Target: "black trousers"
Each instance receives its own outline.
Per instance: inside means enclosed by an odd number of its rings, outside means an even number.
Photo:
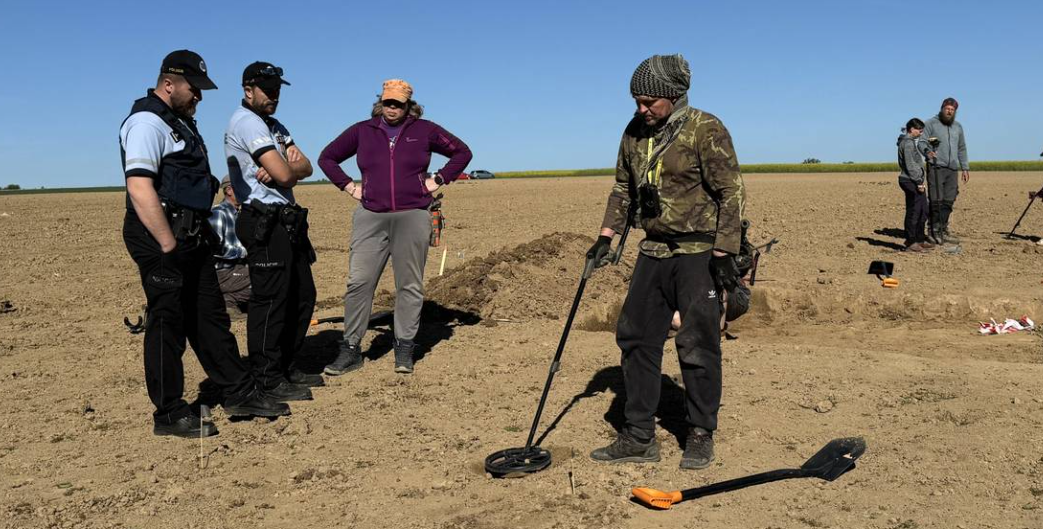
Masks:
[[[654,436],[655,421],[654,416],[660,400],[663,349],[674,311],[682,313],[682,324],[675,338],[684,386],[686,414],[689,425],[715,431],[722,390],[722,376],[720,336],[721,303],[709,269],[711,251],[659,259],[640,254],[617,326],[617,342],[622,352],[621,361],[626,392],[625,416],[627,427],[632,434],[644,440]]]
[[[939,230],[945,230],[948,225],[950,216],[953,210],[955,201],[959,193],[958,185],[959,181],[958,171],[944,167],[937,167],[929,164],[927,173],[931,220],[931,231],[937,234]]]
[[[899,184],[905,196],[905,208],[904,227],[906,235],[906,245],[926,242],[925,229],[927,217],[928,202],[926,193],[918,192],[917,184],[909,180],[900,179]]]
[[[154,417],[157,422],[171,423],[192,413],[183,397],[184,373],[182,359],[187,339],[208,377],[227,395],[250,391],[254,383],[247,364],[240,357],[236,340],[230,329],[230,320],[219,288],[211,248],[198,237],[179,242],[171,254],[163,254],[159,245],[132,210],[127,212],[122,234],[128,251],[138,267],[149,310],[144,339],[144,363],[146,384],[149,396],[156,408]]]
[[[312,250],[306,235],[298,242],[291,242],[289,234],[283,225],[276,223],[266,241],[259,241],[255,235],[257,223],[264,216],[249,207],[243,207],[237,221],[236,234],[246,248],[252,294],[248,305],[247,320],[247,336],[248,356],[255,376],[263,388],[271,389],[283,382],[303,344],[314,310],[316,295],[311,268]]]

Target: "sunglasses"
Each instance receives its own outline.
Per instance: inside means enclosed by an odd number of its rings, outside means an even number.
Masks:
[[[386,100],[382,100],[382,104],[384,107],[388,107],[396,109],[401,109],[405,108],[406,104],[395,100],[390,99]]]
[[[277,76],[281,77],[283,74],[283,69],[280,67],[271,66],[267,66],[255,72],[257,75],[270,76]]]

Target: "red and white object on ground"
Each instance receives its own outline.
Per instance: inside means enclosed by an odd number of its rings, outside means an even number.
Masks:
[[[1013,319],[1007,319],[1002,324],[997,322],[993,319],[988,323],[980,323],[979,333],[986,335],[1007,334],[1020,331],[1029,331],[1033,330],[1035,326],[1033,321],[1026,316],[1017,320]]]

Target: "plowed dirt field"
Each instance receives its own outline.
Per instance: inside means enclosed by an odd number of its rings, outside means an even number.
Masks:
[[[0,195],[0,303],[0,358],[0,528],[517,528],[1043,528],[1043,341],[1037,332],[980,337],[977,322],[1022,317],[1043,320],[1043,247],[1033,243],[1043,231],[1043,206],[1030,212],[1014,240],[1003,238],[1039,184],[1039,174],[977,172],[958,199],[951,227],[964,240],[958,249],[919,255],[900,253],[903,197],[892,174],[747,175],[750,237],[756,244],[777,237],[781,242],[761,261],[751,312],[730,329],[737,338],[723,343],[725,379],[715,463],[703,472],[678,469],[685,427],[679,371],[672,343],[667,346],[659,420],[663,459],[659,464],[611,466],[590,461],[589,451],[610,441],[622,421],[622,380],[612,328],[636,256],[632,243],[621,266],[599,270],[590,282],[545,411],[539,435],[556,460],[548,470],[520,479],[490,479],[481,463],[494,450],[523,445],[582,268],[583,254],[598,230],[611,178],[464,181],[446,188],[445,274],[437,277],[443,248],[432,249],[426,270],[428,299],[419,339],[423,354],[413,375],[394,374],[388,326],[376,326],[366,338],[368,362],[361,370],[333,379],[284,419],[231,422],[216,409],[219,436],[199,441],[154,437],[143,377],[141,335],[128,334],[122,318],[139,314],[144,295],[122,241],[123,193]],[[796,467],[832,438],[863,435],[869,447],[856,469],[832,483],[809,480],[784,481],[693,501],[656,513],[630,501],[630,487],[687,488],[772,469]],[[311,210],[319,317],[340,315],[354,202],[331,186],[303,186],[297,199]],[[306,344],[307,369],[318,372],[336,353],[339,325],[315,326]],[[873,259],[893,261],[901,286],[888,290],[865,271]],[[204,376],[192,354],[185,353],[188,398]],[[378,309],[393,305],[391,269],[378,288]],[[245,321],[232,322],[245,355]]]

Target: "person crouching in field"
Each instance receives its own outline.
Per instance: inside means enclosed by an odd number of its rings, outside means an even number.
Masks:
[[[927,241],[925,231],[928,204],[926,192],[926,184],[924,160],[918,141],[924,130],[924,122],[917,118],[913,118],[907,122],[904,132],[897,139],[899,172],[898,183],[905,195],[905,212],[904,227],[906,235],[905,251],[914,252],[926,252],[935,246]]]

